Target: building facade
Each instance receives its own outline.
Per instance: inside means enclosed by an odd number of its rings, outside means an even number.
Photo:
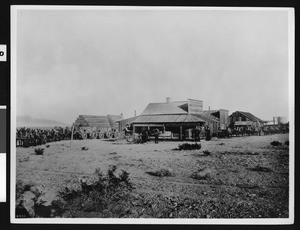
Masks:
[[[217,133],[219,125],[219,118],[212,116],[206,116],[203,112],[203,103],[201,100],[189,99],[182,101],[171,101],[171,98],[167,98],[166,102],[156,103],[149,103],[148,105],[140,115],[136,117],[122,120],[118,121],[119,123],[119,130],[122,130],[125,126],[123,125],[130,124],[133,126],[133,131],[139,133],[145,130],[152,130],[157,128],[163,133],[167,131],[172,134],[172,138],[177,139],[188,139],[192,137],[192,130],[197,127],[203,130],[208,127],[212,135]]]
[[[262,127],[263,125],[267,123],[268,122],[264,121],[261,119],[248,112],[238,111],[236,111],[229,116],[230,124],[231,127]]]

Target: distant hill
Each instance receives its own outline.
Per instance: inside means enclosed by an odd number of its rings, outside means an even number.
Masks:
[[[70,126],[70,125],[65,123],[53,120],[43,119],[39,119],[31,117],[31,116],[26,115],[24,116],[17,116],[17,127],[49,127],[60,126],[64,127],[66,126]]]

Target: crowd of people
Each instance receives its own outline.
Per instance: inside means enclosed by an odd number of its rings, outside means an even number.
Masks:
[[[65,140],[67,140],[71,138],[71,129],[68,127],[64,128],[60,127],[56,127],[51,129],[45,129],[35,128],[37,129],[30,128],[20,127],[22,128],[18,128],[16,133],[17,145],[20,145],[24,147],[35,146],[45,144],[51,142]]]

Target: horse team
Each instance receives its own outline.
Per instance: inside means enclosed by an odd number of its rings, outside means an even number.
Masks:
[[[244,127],[232,127],[234,128],[227,127],[227,128],[223,130],[219,130],[217,136],[219,138],[224,138],[245,136],[251,136],[255,135],[259,136],[264,135],[269,135],[281,133],[288,133],[289,131],[289,125],[287,124],[282,124],[278,125],[267,125],[263,126],[260,128],[252,126]]]

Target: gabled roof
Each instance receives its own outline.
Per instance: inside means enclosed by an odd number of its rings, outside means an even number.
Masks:
[[[170,101],[172,102],[168,102],[175,105],[179,107],[180,106],[185,105],[183,104],[188,104],[188,101]]]
[[[145,115],[137,117],[137,119],[133,121],[133,124],[142,123],[193,123],[204,122],[206,121],[202,119],[193,115],[187,114],[181,114],[183,115],[177,114],[174,114],[170,115]]]
[[[211,111],[206,110],[204,111],[203,111],[202,115],[206,117],[214,116],[212,114],[220,111],[218,110],[209,110]]]
[[[188,113],[184,110],[180,108],[175,104],[171,103],[149,103],[147,107],[145,109],[141,114],[142,115],[162,115],[179,114],[186,114]]]
[[[237,113],[239,113],[246,117],[250,120],[255,122],[258,121],[263,123],[266,121],[264,121],[259,118],[248,112],[238,111],[234,112]],[[232,116],[231,114],[230,116]]]
[[[207,122],[213,122],[211,121],[217,122],[221,121],[219,120],[220,119],[212,115],[206,114],[193,114],[193,116],[195,116]]]

